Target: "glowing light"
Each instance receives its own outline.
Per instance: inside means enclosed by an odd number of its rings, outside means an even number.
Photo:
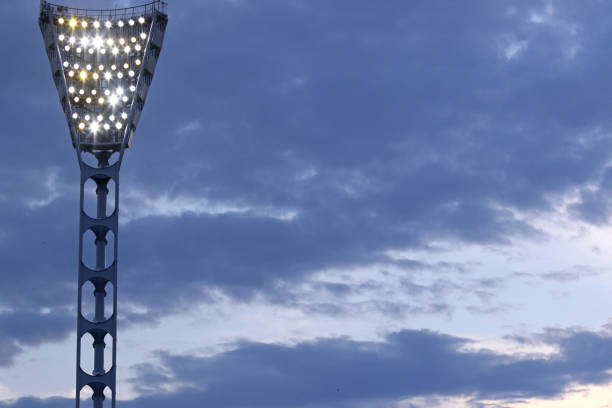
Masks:
[[[104,129],[107,130],[111,129],[110,128],[110,125],[107,123],[104,124]]]
[[[77,25],[77,20],[73,18],[71,19],[70,19],[69,23],[70,27],[75,28]]]
[[[90,115],[86,115],[85,118],[86,121],[89,121],[91,119]]]
[[[104,92],[105,95],[108,96],[110,95],[110,90],[106,89]]]
[[[99,75],[97,72],[93,74],[93,78],[94,80],[98,80],[99,79]]]
[[[128,69],[129,68],[129,64],[127,63],[126,62],[123,66],[124,69]]]
[[[63,64],[64,67],[67,68],[68,68],[70,64],[69,63],[68,61],[65,61]]]
[[[104,97],[100,97],[98,100],[98,103],[102,105],[103,103],[104,105],[105,99]],[[101,120],[100,118],[99,120]]]
[[[123,95],[124,91],[123,88],[119,87],[118,89],[117,87],[116,93],[119,95]]]
[[[109,119],[111,122],[115,120],[115,116],[111,114],[109,117]]]
[[[128,116],[127,113],[123,112],[121,116],[122,118],[122,119],[126,120]]]
[[[136,86],[132,85],[131,85],[129,89],[130,89],[131,92],[135,92],[136,90]]]
[[[78,52],[76,53],[81,53],[82,52],[82,48],[81,47],[77,47],[76,51]]]
[[[87,70],[91,70],[92,69],[92,65],[91,64],[87,64],[86,67]]]
[[[94,49],[92,48],[91,48],[88,50],[89,54],[93,54],[94,53]]]
[[[100,51],[100,52],[102,55],[106,54],[106,49],[104,48],[103,47]]]
[[[99,131],[99,123],[95,122],[92,122],[90,125],[90,131],[95,134],[96,133]]]
[[[61,33],[58,37],[58,38],[60,41],[64,41],[65,40],[65,36],[62,34]]]
[[[117,68],[117,67],[114,63],[111,67],[112,70],[116,70]]]
[[[124,51],[126,54],[130,52],[131,50],[132,49],[128,46],[127,45],[124,49]]]
[[[100,23],[99,21],[95,21],[94,24],[93,24],[96,29],[100,28]]]
[[[74,75],[74,71],[69,71],[68,75],[70,76],[68,77],[73,77]]]
[[[137,41],[136,37],[131,37],[130,41],[133,43],[135,43]]]
[[[61,25],[63,25],[65,21],[64,18],[60,17],[58,20],[58,23]]]
[[[122,126],[122,123],[121,122],[117,122],[116,124],[116,128],[119,130],[121,130]]]
[[[91,97],[87,97],[86,99],[86,103],[89,104],[90,104],[92,100]]]
[[[136,22],[132,19],[131,18],[128,22],[130,26],[133,26],[135,23]]]
[[[127,96],[123,96],[122,99],[123,102],[126,103],[130,100],[129,99]]]
[[[73,113],[72,117],[73,119],[77,119],[78,118],[78,114],[77,113]]]
[[[78,96],[74,98],[74,102],[77,103],[81,100],[80,99]]]
[[[138,20],[140,24],[144,24],[145,22],[145,21],[144,17],[141,16]]]
[[[80,76],[81,80],[86,80],[87,78],[87,72],[85,71],[81,71]]]
[[[117,75],[118,78],[121,79],[122,79],[124,75],[123,74],[122,72],[118,72]]]
[[[123,27],[124,26],[124,22],[121,20],[119,20],[117,24],[119,27]]]
[[[85,123],[81,122],[79,125],[79,129],[81,129],[81,130],[85,129]]]
[[[112,74],[110,72],[106,72],[104,75],[104,77],[107,81],[108,80],[112,79]]]
[[[96,89],[92,89],[91,94],[95,96],[97,94],[97,90]]]
[[[135,50],[138,51],[140,51],[142,48],[140,44],[136,44],[135,46]]]
[[[85,47],[89,44],[90,39],[87,37],[83,37],[81,40],[81,44],[84,48]]]
[[[140,65],[141,64],[141,60],[140,59],[136,59],[135,62],[136,65]]]
[[[120,38],[119,42],[121,46],[122,45],[125,45],[126,42],[124,38]]]
[[[130,77],[134,77],[135,73],[133,70],[130,70],[128,74]]]
[[[114,107],[119,101],[118,97],[115,95],[111,95],[108,99],[110,105]],[[112,118],[111,120],[113,120]]]
[[[72,93],[71,94],[75,92],[75,88],[71,86],[72,87],[69,87],[68,91],[70,92],[68,93]]]
[[[80,89],[79,92],[80,95],[84,95],[85,91],[84,89]]]
[[[81,25],[83,28],[87,28],[88,24],[87,21],[83,20],[81,24]]]
[[[99,36],[98,36],[93,39],[92,43],[94,46],[94,47],[98,48],[102,47],[104,42],[102,38]]]
[[[110,21],[106,21],[105,23],[105,27],[107,28],[111,28],[112,26],[112,22]]]
[[[64,49],[66,52],[70,51],[70,46],[66,45],[64,48]]]
[[[80,66],[78,63],[75,63],[73,66],[73,68],[78,70]]]
[[[143,33],[140,34],[141,39],[144,40],[147,38],[147,34],[143,32]]]
[[[72,36],[72,37],[69,38],[69,43],[71,44],[75,44],[76,42],[76,38]]]
[[[115,41],[111,38],[110,37],[107,41],[108,46],[113,46],[114,42]]]
[[[119,49],[117,47],[113,47],[112,49],[112,53],[115,55],[117,55],[119,53]]]

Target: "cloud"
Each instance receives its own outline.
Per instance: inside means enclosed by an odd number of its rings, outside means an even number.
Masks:
[[[27,347],[37,346],[47,342],[57,342],[65,339],[75,330],[75,320],[73,315],[65,310],[46,310],[42,311],[26,310],[19,310],[17,311],[9,311],[0,313],[0,366],[9,366],[13,364],[16,357]]]
[[[255,208],[245,203],[236,203],[212,202],[205,197],[196,197],[183,195],[177,196],[166,194],[155,197],[149,197],[145,193],[131,189],[123,195],[122,215],[121,220],[125,223],[142,218],[159,216],[166,217],[179,217],[185,214],[206,215],[243,214],[247,216],[260,217],[289,222],[294,220],[299,215],[297,210],[268,207]]]
[[[482,349],[468,351],[471,340],[424,330],[404,330],[390,334],[381,342],[361,342],[343,338],[320,339],[291,346],[246,342],[238,343],[234,349],[207,357],[200,357],[159,352],[156,361],[135,367],[135,374],[131,381],[144,396],[121,404],[129,408],[147,407],[212,405],[221,408],[244,407],[360,407],[397,406],[398,401],[416,397],[466,397],[472,400],[471,406],[480,406],[478,402],[493,401],[501,406],[506,401],[559,397],[573,385],[606,384],[612,380],[612,338],[603,333],[571,330],[557,330],[542,336],[548,344],[558,347],[558,351],[549,355],[516,356]],[[55,401],[24,400],[17,401],[15,408],[52,407]]]

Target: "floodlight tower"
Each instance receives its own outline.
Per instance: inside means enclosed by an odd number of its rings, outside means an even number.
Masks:
[[[166,2],[159,0],[136,7],[98,10],[71,8],[42,0],[39,21],[54,80],[68,124],[72,144],[76,152],[80,169],[80,214],[79,237],[76,393],[76,407],[80,408],[80,395],[83,388],[89,386],[93,392],[93,407],[100,408],[104,406],[104,389],[109,388],[112,395],[112,408],[116,404],[117,273],[119,173],[125,150],[131,146],[160,53],[167,24]],[[85,336],[93,339],[93,369],[89,372],[84,371],[81,350],[81,341]],[[94,182],[98,205],[95,214],[87,214],[83,205],[90,180]],[[89,265],[84,261],[84,248],[88,245],[95,249],[95,264]],[[107,214],[108,185],[112,181],[115,186],[114,197],[109,197],[115,209],[111,214]],[[88,295],[95,312],[90,317],[82,310]],[[105,346],[112,345],[112,355],[105,359]],[[107,293],[110,289],[113,305],[107,305]],[[91,230],[92,242],[86,241],[86,235]],[[93,291],[85,294],[84,287],[93,287]],[[109,236],[115,237],[111,246],[108,242]]]

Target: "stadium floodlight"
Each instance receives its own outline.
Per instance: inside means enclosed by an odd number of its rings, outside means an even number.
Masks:
[[[81,391],[88,385],[91,389],[94,408],[102,408],[104,404],[104,391],[108,388],[112,395],[112,407],[115,408],[116,394],[117,263],[118,234],[119,172],[125,150],[131,146],[160,53],[167,24],[166,3],[160,0],[131,8],[97,10],[73,8],[55,4],[42,0],[39,21],[54,80],[67,121],[73,146],[76,151],[81,174],[80,185],[80,205],[78,289],[76,404],[79,408]],[[89,372],[84,371],[81,356],[81,340],[86,336],[93,338],[93,369]],[[87,214],[84,207],[86,188],[90,180],[94,182],[97,199],[96,214]],[[94,316],[87,319],[82,310],[86,295],[93,296]],[[84,247],[89,244],[95,248],[95,266],[84,263]],[[108,185],[112,181],[115,186],[113,201],[115,210],[107,215]],[[108,313],[106,303],[107,289],[112,291],[112,312]],[[105,348],[108,342],[112,345],[112,357],[105,360]],[[92,242],[85,242],[85,234],[94,233]],[[86,285],[94,288],[93,293],[83,293]],[[115,237],[112,246],[108,242],[109,236]],[[110,160],[116,156],[116,163]]]

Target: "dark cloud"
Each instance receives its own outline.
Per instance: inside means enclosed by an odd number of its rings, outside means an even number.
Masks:
[[[57,311],[53,310],[37,311],[20,310],[0,313],[0,366],[8,366],[13,364],[16,356],[24,351],[24,347],[30,347],[39,345],[46,342],[54,342],[66,339],[76,328],[76,320],[72,313],[69,314],[62,310]]]
[[[145,320],[211,299],[210,288],[220,289],[237,299],[250,299],[259,292],[276,301],[286,301],[287,294],[278,293],[279,282],[289,285],[307,279],[314,271],[386,261],[385,249],[428,247],[432,240],[504,244],[511,238],[532,239],[543,235],[514,211],[549,212],[564,194],[581,191],[581,201],[572,208],[574,214],[594,223],[607,223],[609,208],[610,106],[609,10],[595,1],[583,8],[564,1],[554,3],[555,12],[547,18],[544,1],[499,3],[482,0],[459,5],[391,0],[375,7],[371,1],[207,1],[171,3],[171,18],[165,46],[136,140],[124,163],[122,189],[134,189],[152,196],[195,196],[228,203],[296,210],[299,216],[290,222],[250,214],[151,216],[122,226],[120,246],[121,304],[137,303],[156,311],[151,315],[128,314],[126,322]],[[2,211],[0,251],[7,272],[0,279],[0,294],[7,307],[60,308],[73,303],[76,253],[77,192],[64,187],[77,185],[77,167],[36,24],[38,4],[15,2],[6,5],[0,20],[7,58],[0,71],[6,80],[0,98],[3,142],[0,157]],[[64,194],[45,206],[29,208],[26,203],[44,198],[61,187]],[[508,60],[506,51],[517,44],[525,49]],[[546,16],[542,23],[529,22],[535,12]],[[323,309],[337,311],[337,304]]]
[[[584,331],[554,330],[542,336],[548,344],[558,346],[559,351],[551,356],[518,357],[485,350],[464,351],[471,341],[434,332],[406,330],[389,335],[384,342],[360,342],[345,338],[321,339],[289,346],[257,343],[239,343],[235,349],[209,357],[197,357],[160,352],[156,363],[148,363],[135,367],[136,376],[130,381],[145,396],[121,403],[129,408],[209,405],[221,408],[244,407],[297,407],[320,408],[366,406],[395,406],[393,402],[417,396],[464,396],[472,398],[474,407],[479,406],[479,400],[498,400],[501,405],[504,400],[559,397],[569,385],[605,384],[612,380],[609,370],[612,366],[612,338],[604,334]],[[54,402],[20,400],[14,408],[52,407]],[[176,389],[171,392],[162,392],[168,387]]]

